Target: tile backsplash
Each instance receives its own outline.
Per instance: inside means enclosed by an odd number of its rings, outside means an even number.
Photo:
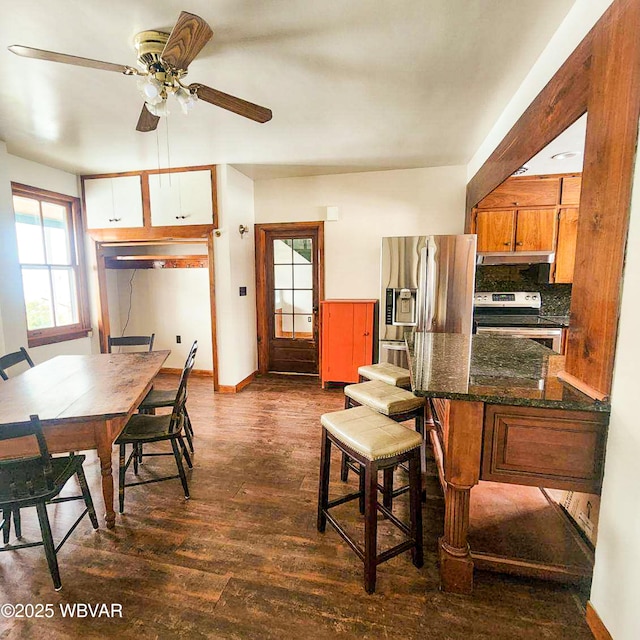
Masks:
[[[477,267],[475,291],[540,291],[542,299],[541,315],[563,316],[569,315],[571,296],[571,284],[548,284],[548,273],[549,265],[486,265]]]

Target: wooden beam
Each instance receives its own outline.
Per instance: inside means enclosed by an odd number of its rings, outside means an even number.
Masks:
[[[546,146],[582,115],[586,112],[590,77],[591,51],[593,35],[591,31],[578,46],[531,104],[467,185],[466,212],[465,228],[469,233],[471,220],[471,210],[482,199]]]
[[[633,0],[617,0],[599,24],[594,37],[583,175],[571,309],[566,362],[566,371],[605,396],[610,394],[618,326],[624,258],[629,221],[640,106],[640,4]]]

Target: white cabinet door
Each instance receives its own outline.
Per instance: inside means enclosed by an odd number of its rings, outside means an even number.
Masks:
[[[132,228],[143,227],[141,176],[124,176],[122,177],[86,179],[84,183],[87,229],[119,228]]]
[[[172,226],[213,224],[212,175],[210,169],[200,171],[189,171],[149,175],[149,182],[151,217],[151,226]]]

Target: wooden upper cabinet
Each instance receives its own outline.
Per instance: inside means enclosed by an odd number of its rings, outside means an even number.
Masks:
[[[151,217],[151,226],[177,226],[188,225],[213,224],[213,207],[214,187],[211,170],[200,170],[155,174],[149,174],[149,190]]]
[[[86,227],[93,239],[100,242],[106,241],[206,237],[217,225],[216,171],[214,164],[194,167],[177,168],[170,171],[158,170],[82,176],[82,184]]]
[[[559,177],[543,177],[534,176],[522,178],[511,178],[505,181],[478,203],[477,209],[491,209],[515,207],[534,207],[557,204],[560,194],[560,186],[561,182]]]
[[[139,228],[144,226],[143,219],[143,205],[141,175],[99,178],[84,181],[84,186],[86,225],[88,229],[125,228]]]
[[[576,248],[579,208],[567,208],[561,210],[559,215],[558,230],[558,237],[556,254],[554,283],[572,283],[573,277]]]
[[[581,176],[570,176],[562,178],[562,184],[561,199],[560,201],[561,205],[578,205],[580,201],[581,183]]]
[[[514,210],[500,211],[494,211],[487,210],[483,211],[478,211],[476,216],[477,252],[501,252],[514,250],[513,244],[515,228],[516,213]]]
[[[555,251],[556,229],[556,209],[526,209],[524,210],[518,210],[516,216],[516,234],[515,251]]]

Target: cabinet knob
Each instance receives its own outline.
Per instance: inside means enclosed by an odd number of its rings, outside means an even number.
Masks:
[[[516,242],[516,246],[523,246],[523,242]]]
[[[510,246],[511,244],[511,242],[504,242],[505,247],[506,246]]]
[[[366,332],[363,334],[365,337],[370,335],[369,332]]]
[[[179,215],[174,217],[178,220],[182,219],[186,219],[187,216],[185,215]]]
[[[517,206],[520,204],[517,202],[513,202],[513,205]]]
[[[111,222],[117,222],[121,221],[121,218],[109,218],[108,221]]]

